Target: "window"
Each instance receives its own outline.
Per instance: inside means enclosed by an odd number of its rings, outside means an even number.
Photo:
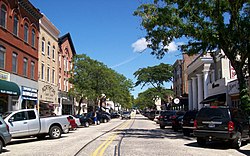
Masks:
[[[64,91],[66,91],[66,80],[64,78]]]
[[[1,20],[0,21],[0,25],[5,28],[6,28],[6,22],[7,10],[5,5],[2,5],[1,8],[0,16]]]
[[[32,42],[31,40],[32,47],[35,47],[35,31],[36,30],[32,29],[32,37],[31,35]]]
[[[15,114],[9,119],[12,119],[14,121],[18,121],[27,120],[25,113],[26,112],[19,112]]]
[[[66,71],[66,58],[64,56],[64,71]]]
[[[29,120],[34,119],[36,119],[36,116],[34,111],[28,111],[28,116]]]
[[[18,26],[19,20],[16,14],[14,17],[13,33],[17,36],[18,36]]]
[[[35,64],[32,60],[31,65],[31,79],[34,79],[35,71]]]
[[[27,76],[28,64],[28,60],[29,59],[25,58],[23,60],[23,75],[26,76]]]
[[[42,47],[41,51],[42,49],[42,54],[45,54],[45,40],[43,36],[42,41],[42,46],[41,49]]]
[[[41,69],[41,79],[44,80],[44,64],[42,62]]]
[[[59,63],[59,67],[61,67],[61,55],[59,53],[58,59]]]
[[[66,79],[66,91],[68,91],[68,81]]]
[[[29,24],[25,23],[24,30],[24,41],[28,43],[28,25]]]
[[[50,79],[50,67],[47,67],[47,80],[49,83]]]
[[[47,53],[49,59],[50,57],[50,42],[48,42],[47,49]]]
[[[13,53],[12,56],[12,72],[17,73],[17,67],[18,63],[17,60],[18,62],[17,56],[19,56],[15,53]]]
[[[52,53],[52,57],[54,61],[55,59],[55,46],[53,46]]]
[[[52,73],[52,82],[54,85],[55,81],[55,70],[53,68]]]
[[[5,67],[5,55],[6,51],[5,47],[1,46],[0,47],[0,68],[4,69]]]
[[[59,77],[58,86],[59,86],[59,90],[61,90],[61,77]]]

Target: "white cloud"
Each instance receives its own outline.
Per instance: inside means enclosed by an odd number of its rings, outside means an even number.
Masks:
[[[140,52],[144,51],[147,47],[148,43],[145,38],[140,38],[142,39],[139,39],[135,42],[132,44],[133,51],[136,52]]]
[[[178,50],[178,46],[181,45],[185,44],[182,42],[177,42],[177,43],[173,41],[174,42],[172,42],[167,46],[163,47],[166,49],[166,47],[169,51],[170,52],[174,52]]]

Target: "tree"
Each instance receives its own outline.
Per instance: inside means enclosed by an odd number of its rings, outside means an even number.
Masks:
[[[83,99],[87,98],[89,100],[95,102],[95,106],[97,106],[100,99],[101,94],[106,94],[107,98],[114,99],[119,102],[125,102],[129,103],[130,91],[132,87],[131,80],[126,79],[123,75],[119,74],[102,63],[92,59],[85,54],[81,54],[74,57],[74,67],[71,73],[71,77],[69,81],[73,84],[73,88],[70,89],[69,93],[78,99],[79,105],[82,103]],[[78,114],[80,113],[80,105],[79,107]]]
[[[168,51],[167,46],[176,39],[185,38],[188,42],[179,48],[186,53],[190,54],[204,53],[218,49],[222,49],[225,54],[230,61],[232,66],[235,70],[238,78],[241,101],[241,107],[248,112],[250,111],[250,101],[246,83],[247,69],[247,65],[249,71],[250,63],[250,30],[249,32],[250,24],[250,4],[249,0],[191,0],[187,1],[179,0],[154,0],[154,2],[150,4],[144,4],[138,7],[138,9],[133,14],[142,18],[141,25],[146,29],[147,33],[146,38],[149,44],[148,47],[152,49],[151,54],[155,55],[159,58],[162,58]]]

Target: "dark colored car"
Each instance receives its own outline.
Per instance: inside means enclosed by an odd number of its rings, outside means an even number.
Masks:
[[[171,126],[172,124],[172,118],[175,114],[176,116],[176,111],[172,110],[168,110],[166,111],[161,111],[160,114],[158,121],[161,129],[164,129],[166,125],[167,126]]]
[[[12,138],[10,133],[9,132],[9,128],[7,124],[5,122],[1,116],[0,117],[0,153],[2,153],[3,147],[6,147],[9,142],[10,142]]]
[[[120,116],[121,115],[117,112],[112,112],[111,114],[111,118],[119,118]]]
[[[81,125],[85,127],[89,127],[89,125],[94,123],[94,122],[89,114],[88,117],[86,113],[85,115],[75,115],[74,117],[81,119],[80,120]]]
[[[194,125],[194,121],[196,116],[198,112],[197,110],[192,110],[188,111],[184,114],[183,119],[183,123],[182,128],[184,137],[185,136],[190,136],[190,133],[193,133],[194,128],[195,129]]]
[[[111,120],[111,116],[108,112],[100,111],[102,112],[97,112],[97,118],[101,123],[105,123]]]
[[[196,128],[194,131],[194,135],[197,137],[197,141],[198,145],[203,146],[205,145],[207,141],[219,140],[222,141],[230,141],[232,145],[232,147],[237,149],[241,147],[242,143],[242,141],[248,141],[249,137],[249,123],[248,118],[245,113],[241,110],[236,108],[216,107],[209,107],[211,108],[205,107],[207,108],[202,108],[198,113],[195,120],[194,124]]]
[[[150,111],[148,115],[148,119],[153,120],[154,120],[155,116],[155,112],[157,111]]]
[[[177,131],[182,129],[183,119],[183,115],[180,115],[178,116],[173,119],[172,120],[172,129],[177,132]]]

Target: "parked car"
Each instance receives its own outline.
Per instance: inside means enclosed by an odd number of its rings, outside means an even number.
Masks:
[[[77,128],[77,126],[75,118],[71,115],[70,115],[68,116],[67,117],[67,118],[70,124],[69,129],[70,130],[76,130]]]
[[[47,135],[54,139],[60,138],[62,133],[67,133],[69,129],[69,121],[68,121],[66,116],[58,116],[44,117],[40,117],[36,109],[22,109],[20,110],[14,111],[4,114],[4,120],[9,127],[9,130],[13,138],[24,137],[35,136],[39,139],[43,139]]]
[[[177,116],[173,119],[172,120],[172,129],[177,132],[177,131],[182,130],[183,120],[183,115],[179,115]]]
[[[111,116],[108,112],[100,111],[102,112],[97,112],[97,116],[98,120],[102,123],[105,123],[111,120]]]
[[[5,146],[11,141],[11,137],[12,138],[10,133],[9,132],[9,128],[7,124],[5,122],[1,116],[0,118],[0,153],[2,153],[2,151],[3,147],[7,147]]]
[[[120,116],[121,115],[117,112],[112,112],[111,114],[111,118],[119,118]]]
[[[184,137],[185,136],[190,136],[190,133],[193,133],[194,128],[195,129],[194,125],[194,121],[196,116],[198,112],[197,110],[192,110],[188,111],[184,114],[183,119],[183,123],[182,128]]]
[[[157,111],[150,111],[148,115],[148,119],[153,120],[154,120],[155,116],[155,112]]]
[[[176,111],[172,110],[169,110],[165,111],[161,111],[159,118],[158,122],[159,121],[160,128],[163,129],[166,127],[164,126],[171,126],[172,122],[172,116],[176,115]]]
[[[158,124],[159,124],[158,119],[159,121],[160,112],[164,110],[158,110],[156,111],[155,112],[155,116],[154,121]]]
[[[126,112],[122,112],[121,119],[131,119],[131,113],[127,111]]]
[[[203,146],[205,145],[207,141],[217,140],[226,141],[230,141],[232,145],[232,147],[237,149],[241,147],[242,143],[242,141],[248,141],[249,137],[249,122],[248,118],[242,110],[236,108],[216,107],[205,107],[207,108],[202,108],[198,113],[195,121],[194,124],[196,128],[194,131],[194,135],[197,137],[197,141],[198,145]]]
[[[79,119],[80,123],[80,125],[85,127],[89,127],[90,123],[93,123],[92,119],[88,117],[85,115],[74,115],[74,117]]]

